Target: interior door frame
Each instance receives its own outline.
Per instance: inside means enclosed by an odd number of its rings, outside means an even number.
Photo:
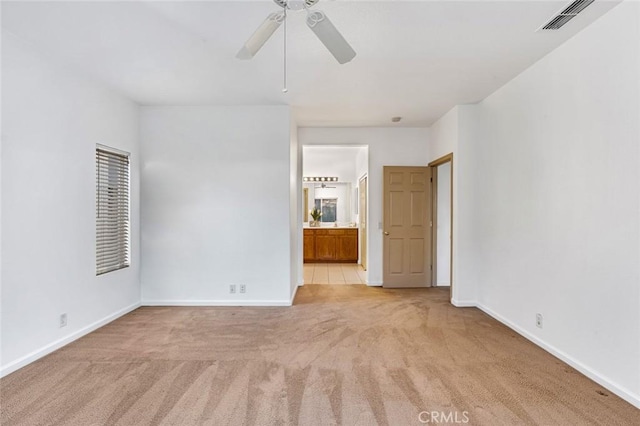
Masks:
[[[359,251],[360,263],[366,272],[368,269],[368,233],[369,229],[368,218],[368,190],[369,186],[368,171],[358,178],[358,198],[357,202],[358,206],[358,227],[360,236],[359,247],[360,247]],[[364,210],[359,206],[360,202],[360,197],[364,196]],[[361,232],[362,214],[364,217],[365,231]],[[365,190],[363,194],[360,191],[360,186],[363,181]]]
[[[304,188],[303,174],[304,176],[304,147],[311,147],[357,148],[364,148],[364,161],[363,166],[366,171],[367,178],[371,171],[371,156],[370,152],[371,148],[369,143],[358,143],[352,144],[348,143],[342,144],[338,143],[324,142],[309,143],[305,144],[298,140],[297,161],[291,163],[290,168],[296,171],[297,184],[300,188]],[[297,227],[298,241],[298,246],[297,250],[298,256],[297,264],[298,272],[299,286],[303,285],[304,255],[304,222],[303,218],[309,219],[309,212],[298,212],[298,215],[290,217],[291,226]],[[369,192],[370,182],[368,179],[367,184],[367,200],[366,204],[367,214],[367,228],[370,224],[369,215],[370,199]],[[375,286],[379,284],[369,284],[371,262],[369,262],[367,271],[365,271],[366,281],[366,285],[371,286]],[[366,234],[367,244],[367,248],[370,248],[371,232],[367,229]],[[299,189],[294,192],[298,198],[302,192]],[[298,209],[304,209],[302,202],[298,202]],[[370,257],[367,252],[367,261]]]
[[[453,246],[454,242],[453,235],[453,224],[454,212],[453,208],[454,174],[454,162],[453,153],[449,153],[429,163],[428,166],[432,168],[432,206],[432,218],[433,222],[432,231],[432,257],[431,262],[432,266],[432,286],[437,286],[437,194],[438,166],[451,162],[450,172],[450,254],[450,299],[453,294],[454,279],[453,270]]]

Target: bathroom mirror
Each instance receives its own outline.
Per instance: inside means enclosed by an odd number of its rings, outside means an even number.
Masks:
[[[321,223],[336,223],[339,225],[346,225],[353,221],[353,212],[351,207],[352,189],[351,183],[339,182],[332,182],[324,184],[311,182],[303,182],[303,193],[306,199],[302,204],[308,206],[304,215],[304,222],[310,222],[309,209],[316,207],[322,211]]]

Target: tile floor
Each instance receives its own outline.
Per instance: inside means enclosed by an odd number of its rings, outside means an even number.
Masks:
[[[304,284],[328,284],[332,285],[357,284],[366,284],[366,273],[361,265],[353,263],[304,263]]]

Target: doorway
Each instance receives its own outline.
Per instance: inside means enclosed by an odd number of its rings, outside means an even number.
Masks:
[[[432,169],[432,205],[433,219],[432,258],[433,269],[432,274],[433,286],[452,288],[453,282],[453,167],[453,154],[450,153],[428,164]]]
[[[304,211],[302,218],[302,267],[304,284],[367,284],[366,272],[361,263],[363,258],[366,263],[366,235],[367,229],[361,230],[363,216],[367,217],[366,188],[363,193],[365,205],[361,207],[361,180],[368,175],[368,146],[356,146],[304,145],[302,149],[302,204]]]

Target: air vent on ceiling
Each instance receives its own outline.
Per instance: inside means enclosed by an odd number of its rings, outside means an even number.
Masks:
[[[561,11],[552,17],[545,25],[540,28],[542,30],[556,30],[560,28],[572,19],[579,13],[592,3],[595,1],[593,0],[575,0]]]

